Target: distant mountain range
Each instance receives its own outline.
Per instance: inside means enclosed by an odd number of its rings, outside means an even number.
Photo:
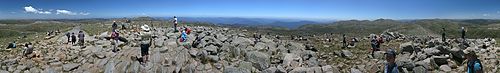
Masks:
[[[256,26],[263,27],[261,26],[279,27],[283,27],[291,29],[294,29],[299,27],[303,25],[309,24],[313,24],[324,23],[322,22],[314,21],[295,19],[288,19],[270,18],[249,18],[231,17],[178,17],[179,21],[186,22],[204,22],[213,23],[218,25],[222,25],[241,26]]]

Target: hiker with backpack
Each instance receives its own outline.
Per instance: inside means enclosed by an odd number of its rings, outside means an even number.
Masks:
[[[463,50],[463,51],[465,55],[465,57],[467,61],[466,70],[467,68],[467,73],[483,73],[483,69],[481,61],[476,57],[478,57],[474,50],[472,49],[467,49]]]
[[[140,37],[140,42],[141,54],[141,58],[136,58],[142,63],[144,63],[148,61],[149,57],[149,47],[151,46],[152,40],[152,32],[150,32],[150,27],[148,25],[144,25],[142,26],[141,27],[141,28],[143,31],[139,33]]]
[[[83,31],[79,31],[78,38],[80,39],[78,41],[80,42],[78,42],[80,46],[83,46],[84,45],[84,41],[85,33],[84,35]]]
[[[388,63],[386,63],[384,69],[385,67],[384,72],[385,73],[397,73],[399,72],[398,67],[399,66],[395,63],[396,53],[394,49],[387,49],[387,50],[386,54],[385,52],[386,60]]]
[[[119,51],[118,50],[117,48],[119,41],[119,34],[117,30],[113,30],[112,33],[111,38],[114,43],[112,51],[115,52]]]

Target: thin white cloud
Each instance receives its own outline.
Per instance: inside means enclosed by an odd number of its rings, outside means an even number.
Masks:
[[[44,11],[41,9],[37,9],[31,6],[26,6],[28,7],[24,7],[24,11],[28,13],[42,14],[50,14],[52,13],[48,11]]]
[[[58,10],[60,9],[56,10],[56,14],[60,14],[69,15],[74,15],[78,14],[67,10]]]
[[[55,12],[54,11],[54,9],[48,9],[48,11],[46,11],[42,9],[37,9],[31,6],[27,6],[25,7],[24,8],[24,12],[28,13],[41,14],[49,14],[56,13],[54,14],[60,15],[58,14],[67,15],[90,15],[90,13],[86,12],[74,12],[69,10],[61,9],[55,9]]]
[[[78,14],[83,15],[89,15],[91,13],[85,12],[81,12]]]
[[[482,16],[489,16],[489,14],[482,14]]]

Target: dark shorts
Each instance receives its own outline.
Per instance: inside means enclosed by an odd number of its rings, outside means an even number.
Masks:
[[[141,54],[142,56],[149,55],[148,51],[149,51],[150,44],[140,44],[141,50]]]

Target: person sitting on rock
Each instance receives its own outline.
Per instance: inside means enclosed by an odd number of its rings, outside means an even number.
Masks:
[[[148,61],[149,55],[149,47],[152,45],[150,44],[152,41],[152,33],[150,31],[150,27],[147,25],[143,25],[142,27],[141,25],[141,29],[144,31],[139,33],[141,34],[139,34],[141,38],[140,40],[141,40],[140,44],[141,50],[142,62],[144,62]]]
[[[184,46],[185,48],[189,48],[189,42],[187,42],[188,38],[186,31],[182,31],[180,37],[179,41],[183,47]]]
[[[384,73],[396,73],[400,72],[398,70],[398,65],[395,63],[396,53],[394,49],[387,49],[387,52],[385,54],[386,56],[386,60],[388,63],[387,62],[384,68],[386,69],[384,69]]]
[[[78,42],[79,40],[79,45],[83,46],[84,45],[84,41],[85,33],[84,35],[83,31],[79,31],[78,38],[79,38]]]
[[[464,52],[467,62],[467,66],[466,64],[467,68],[466,66],[467,70],[467,73],[483,73],[483,72],[482,68],[483,69],[481,61],[478,59],[476,54],[474,50],[472,49],[466,49],[462,51]]]
[[[23,51],[24,56],[27,56],[33,52],[33,46],[31,42],[27,43],[26,42],[24,49],[24,53]]]
[[[74,45],[77,40],[75,34],[73,33],[71,33],[71,44],[73,44]]]
[[[16,42],[14,41],[10,43],[9,43],[6,49],[12,48],[16,48],[17,46],[16,47]]]

